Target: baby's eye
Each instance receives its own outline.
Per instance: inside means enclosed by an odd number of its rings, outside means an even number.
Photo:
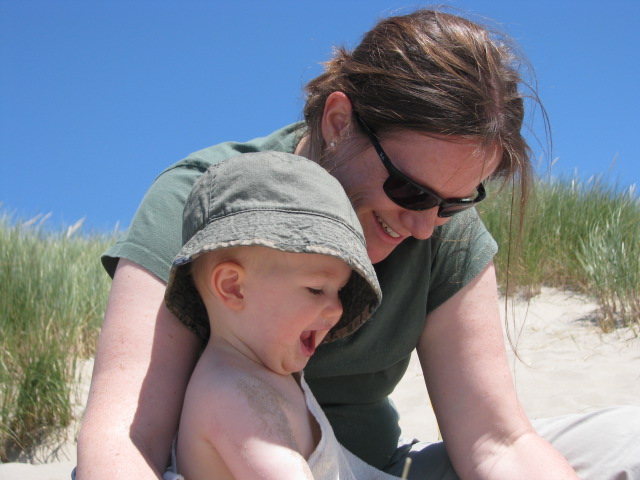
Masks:
[[[319,296],[324,294],[323,290],[322,289],[318,289],[309,287],[307,289],[311,294]]]

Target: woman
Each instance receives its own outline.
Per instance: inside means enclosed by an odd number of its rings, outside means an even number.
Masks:
[[[147,194],[126,236],[105,254],[102,261],[114,279],[100,339],[88,405],[78,443],[80,480],[106,478],[121,472],[136,479],[157,478],[163,471],[177,426],[185,388],[207,330],[199,319],[182,324],[166,310],[162,300],[171,261],[181,245],[181,210],[193,183],[209,165],[247,151],[275,150],[295,153],[319,162],[339,180],[353,203],[367,240],[367,248],[383,289],[383,304],[369,323],[349,337],[320,347],[304,373],[342,444],[369,463],[398,475],[407,456],[413,459],[410,478],[465,478],[578,478],[565,458],[533,429],[519,404],[508,369],[499,317],[496,281],[492,259],[497,247],[471,207],[485,197],[483,182],[491,178],[518,178],[525,195],[531,175],[527,144],[520,134],[524,109],[516,56],[503,40],[464,18],[422,9],[409,15],[382,20],[352,53],[340,50],[327,65],[325,73],[308,84],[305,121],[243,144],[225,143],[196,153],[161,173]],[[445,445],[398,443],[397,415],[386,397],[405,372],[413,348],[417,350]],[[579,451],[568,458],[577,468],[583,449],[591,459],[602,454],[584,441],[600,428],[597,419],[584,417],[577,422],[589,430],[577,432],[570,423],[546,422],[544,433],[560,445],[567,443]],[[600,479],[617,458],[597,471],[593,459],[579,473]],[[629,414],[617,410],[597,417],[609,425]],[[613,439],[606,439],[607,452]]]

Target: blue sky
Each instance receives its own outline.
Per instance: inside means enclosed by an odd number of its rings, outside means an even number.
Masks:
[[[320,72],[320,62],[328,58],[334,45],[353,46],[378,17],[430,4],[396,0],[325,1],[291,0],[273,1],[169,0],[0,0],[0,200],[2,211],[24,219],[51,212],[50,225],[68,225],[86,217],[84,230],[125,229],[147,187],[162,169],[198,149],[226,140],[245,140],[268,133],[301,117],[303,85]],[[536,70],[540,94],[550,117],[553,141],[554,174],[584,178],[603,173],[624,188],[640,181],[640,42],[637,35],[640,7],[638,0],[593,1],[530,0],[454,0],[444,4],[493,20],[517,40]],[[534,144],[538,156],[543,151]]]

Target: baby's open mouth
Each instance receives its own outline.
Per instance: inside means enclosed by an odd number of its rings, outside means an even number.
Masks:
[[[315,351],[316,337],[316,330],[312,330],[303,332],[300,338],[303,345],[307,353],[310,355]]]

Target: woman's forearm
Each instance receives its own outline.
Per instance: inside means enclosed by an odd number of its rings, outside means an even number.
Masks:
[[[539,478],[560,479],[573,479],[577,477],[564,458],[534,431],[519,402],[508,366],[498,308],[497,290],[493,265],[491,264],[472,281],[428,316],[418,347],[418,352],[432,402],[451,461],[461,478],[482,479],[535,479]]]
[[[114,478],[116,472],[126,473],[127,477],[142,479],[158,478],[167,464],[171,441],[177,430],[184,392],[197,355],[197,338],[168,312],[163,303],[164,283],[144,269],[131,262],[121,260],[115,275],[97,350],[89,398],[78,441],[78,480]]]
[[[548,443],[538,435],[535,431],[531,430],[515,439],[511,443],[507,442],[494,443],[490,445],[485,445],[484,454],[474,455],[481,459],[472,471],[461,474],[461,478],[476,479],[508,479],[537,480],[543,478],[547,480],[578,480],[576,473],[564,458]],[[484,443],[492,443],[488,441]]]

